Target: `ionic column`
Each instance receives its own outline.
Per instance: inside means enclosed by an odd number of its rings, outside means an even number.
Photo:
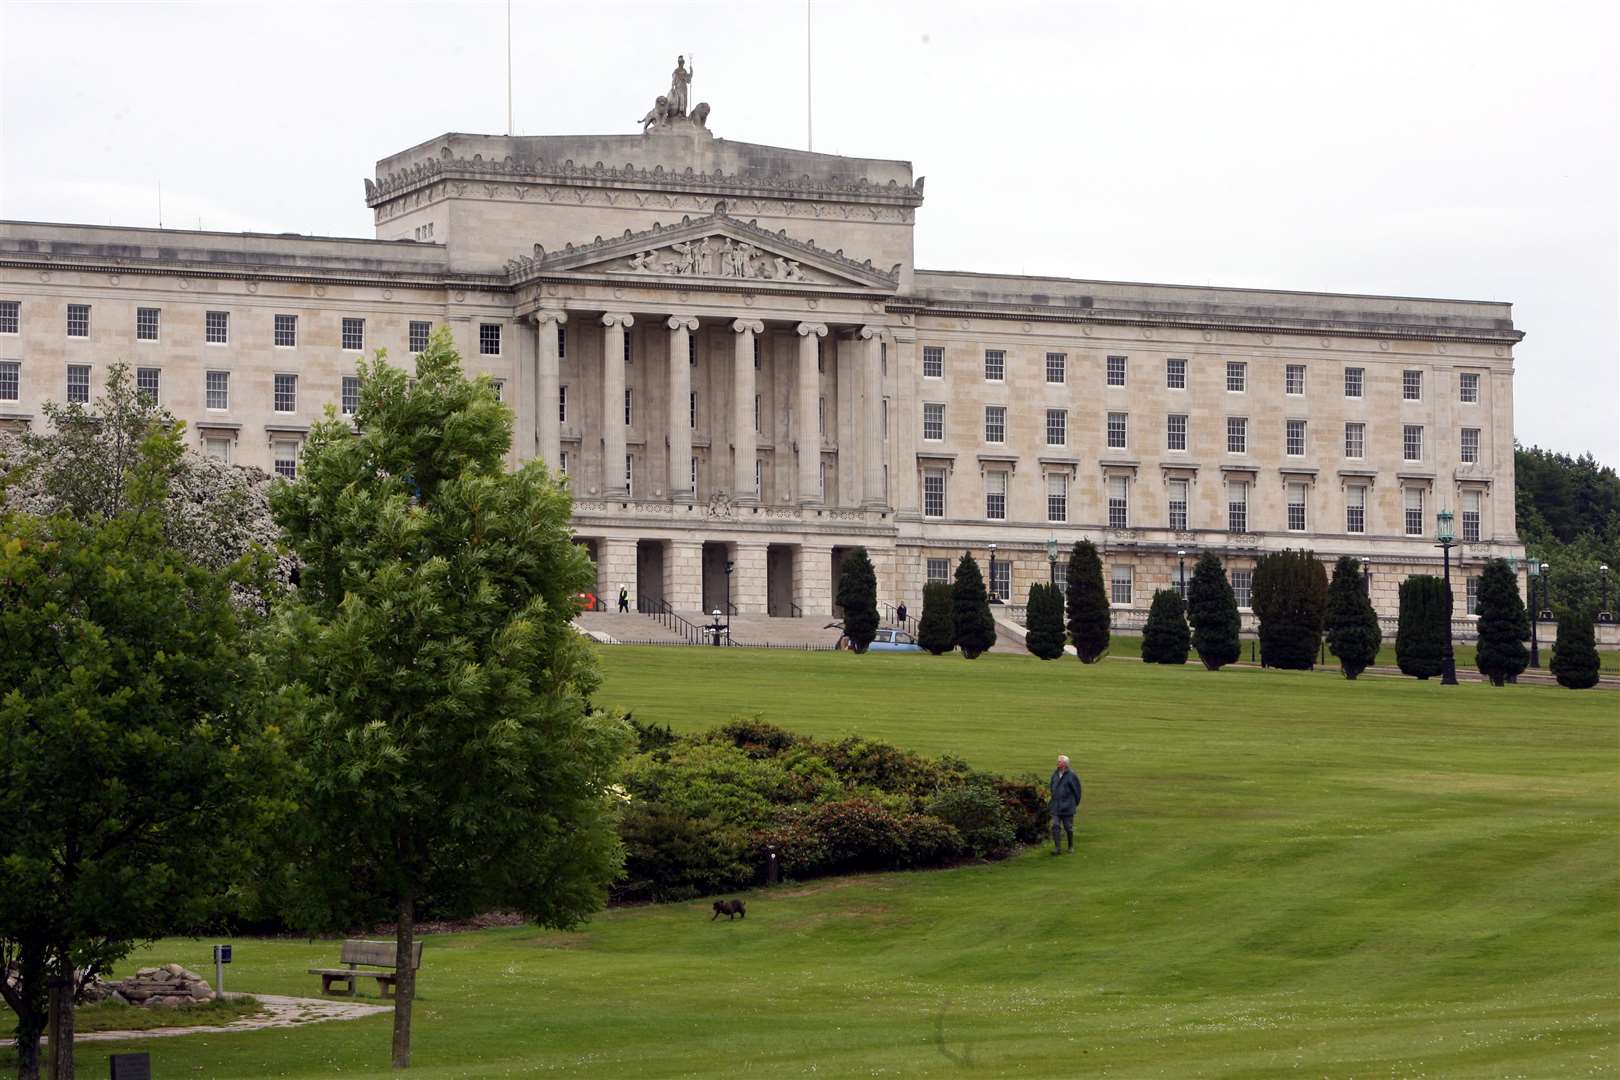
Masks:
[[[862,468],[863,476],[863,490],[862,507],[870,509],[883,508],[886,503],[883,480],[884,448],[883,440],[881,360],[882,354],[881,327],[867,326],[860,329],[859,336],[864,343],[862,362],[862,378],[864,431]]]
[[[757,502],[760,492],[754,481],[757,439],[753,410],[756,383],[753,363],[755,335],[764,331],[763,321],[739,319],[732,323],[734,333],[733,398],[734,496],[742,502]]]
[[[692,431],[690,419],[690,333],[700,325],[695,317],[676,315],[668,318],[669,337],[668,464],[668,488],[672,502],[691,502],[695,494],[691,481]]]
[[[555,471],[559,466],[561,429],[559,403],[560,390],[559,327],[568,320],[565,311],[537,310],[529,316],[536,326],[537,341],[536,379],[532,407],[536,410],[537,452],[548,468]]]
[[[624,420],[624,343],[626,330],[634,324],[633,316],[626,313],[607,313],[601,319],[604,328],[603,360],[602,437],[603,442],[602,489],[604,497],[628,496],[624,473],[626,450],[626,426]]]
[[[798,500],[801,505],[812,505],[820,502],[819,475],[821,452],[818,412],[819,391],[818,352],[819,340],[827,335],[826,324],[800,323],[796,330],[800,336],[799,353],[798,403]]]

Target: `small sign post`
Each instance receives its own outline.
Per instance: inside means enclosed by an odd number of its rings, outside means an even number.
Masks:
[[[112,1054],[109,1059],[111,1080],[151,1080],[151,1070],[149,1053],[136,1053]]]
[[[232,962],[232,946],[228,944],[217,944],[212,947],[215,970],[215,1000],[224,1000],[223,973],[223,966]]]

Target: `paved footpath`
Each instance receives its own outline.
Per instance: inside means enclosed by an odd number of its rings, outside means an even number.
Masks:
[[[121,1040],[207,1033],[220,1033],[297,1026],[335,1020],[350,1020],[392,1011],[393,1006],[254,993],[253,997],[265,1008],[263,1012],[222,1025],[181,1026],[141,1030],[105,1031],[76,1035],[77,1042]]]

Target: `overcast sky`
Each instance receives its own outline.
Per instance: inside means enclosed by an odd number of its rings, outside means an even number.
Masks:
[[[1604,2],[1170,2],[974,3],[813,0],[815,150],[910,160],[929,181],[915,239],[922,268],[1512,301],[1525,340],[1517,351],[1517,438],[1620,465],[1620,271],[1619,4]],[[149,226],[157,223],[159,183],[166,227],[373,235],[361,181],[377,159],[448,131],[501,133],[506,127],[506,3],[0,3],[0,218]],[[693,99],[712,103],[711,128],[723,138],[794,147],[806,146],[806,2],[512,3],[513,104],[517,134],[633,132],[681,52],[695,60]]]

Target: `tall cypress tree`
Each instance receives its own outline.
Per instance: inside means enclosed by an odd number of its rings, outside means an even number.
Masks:
[[[981,571],[970,553],[964,553],[956,571],[953,593],[953,610],[955,637],[959,648],[967,659],[973,659],[993,647],[996,637],[996,630]]]
[[[1236,661],[1240,654],[1240,618],[1234,594],[1220,560],[1212,553],[1206,552],[1200,557],[1188,585],[1188,615],[1192,630],[1192,644],[1206,668],[1213,671]]]
[[[1325,624],[1329,650],[1339,659],[1345,678],[1353,680],[1375,660],[1383,637],[1376,613],[1367,594],[1366,580],[1356,559],[1343,555],[1337,561],[1327,597]]]
[[[1524,642],[1528,634],[1527,612],[1519,593],[1516,575],[1505,559],[1491,559],[1481,574],[1477,600],[1478,628],[1477,667],[1497,687],[1516,677],[1527,666],[1528,652]]]
[[[1257,562],[1252,585],[1252,606],[1259,619],[1262,658],[1266,666],[1286,669],[1309,670],[1314,666],[1320,646],[1326,605],[1327,581],[1325,569],[1312,552],[1289,549],[1264,556]]]
[[[1593,613],[1584,607],[1564,612],[1558,620],[1556,638],[1553,648],[1549,669],[1560,685],[1572,689],[1585,689],[1596,685],[1599,680],[1600,663],[1596,648]]]
[[[1071,641],[1081,662],[1089,664],[1097,661],[1108,649],[1110,630],[1110,612],[1108,596],[1104,585],[1100,558],[1094,544],[1088,539],[1075,544],[1069,560],[1067,595],[1067,627]]]
[[[837,593],[837,602],[843,611],[844,630],[854,652],[864,654],[874,638],[879,626],[875,570],[864,547],[858,547],[845,555],[842,563]]]
[[[1402,582],[1399,589],[1399,619],[1396,643],[1397,661],[1402,673],[1424,680],[1442,674],[1445,639],[1451,612],[1451,597],[1442,579],[1431,575],[1413,575]]]
[[[943,581],[926,584],[923,590],[923,611],[919,622],[917,638],[918,644],[935,656],[955,650],[956,642],[953,608],[953,587]]]
[[[1064,631],[1061,594],[1054,585],[1037,583],[1030,586],[1026,624],[1026,647],[1032,654],[1047,660],[1062,658],[1064,646]]]
[[[1142,640],[1142,659],[1145,663],[1168,664],[1186,664],[1190,643],[1190,636],[1185,617],[1185,609],[1179,594],[1174,588],[1155,591]]]

